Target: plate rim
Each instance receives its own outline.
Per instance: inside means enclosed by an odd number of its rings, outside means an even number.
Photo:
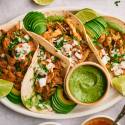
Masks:
[[[105,110],[111,107],[117,103],[122,100],[123,97],[119,94],[115,99],[105,105],[101,106],[100,107],[91,109],[92,110],[87,113],[87,111],[85,112],[76,113],[72,114],[73,113],[69,114],[56,114],[56,118],[55,115],[41,114],[32,112],[28,110],[24,112],[23,110],[15,108],[15,104],[10,105],[6,100],[5,98],[1,99],[0,101],[3,105],[12,110],[18,113],[23,115],[32,117],[36,118],[51,119],[65,119],[76,118],[85,116],[97,113]],[[49,8],[35,9],[31,10],[34,11],[55,11],[53,10],[59,11],[63,10],[70,11],[77,11],[84,8],[79,7],[54,7],[53,8]],[[4,23],[5,24],[0,24],[0,27],[4,25],[8,25],[6,24],[21,20],[22,18],[27,12],[23,14],[19,16],[18,16],[13,19],[9,21]]]
[[[41,120],[41,118],[46,119],[68,119],[81,117],[91,115],[105,110],[108,109],[119,102],[120,101],[121,101],[123,97],[120,95],[118,95],[117,98],[116,98],[112,101],[108,103],[105,105],[91,109],[88,113],[88,111],[77,113],[71,114],[73,113],[69,114],[57,114],[53,115],[51,114],[46,114],[42,113],[44,114],[41,113],[41,114],[29,111],[28,108],[26,111],[15,108],[15,105],[17,104],[14,104],[10,105],[4,98],[0,100],[0,102],[8,108],[18,113],[23,115],[32,117],[36,118],[40,118]]]

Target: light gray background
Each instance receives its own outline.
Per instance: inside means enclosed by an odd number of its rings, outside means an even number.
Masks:
[[[66,8],[71,7],[79,8],[90,7],[99,11],[100,12],[110,15],[118,17],[123,20],[125,20],[125,0],[121,0],[121,2],[117,8],[114,4],[114,1],[116,0],[54,0],[56,1],[52,4],[51,5],[42,7],[40,6],[35,5],[31,0],[0,0],[0,24],[1,24],[5,23],[19,15],[23,14],[28,11],[31,10],[35,9],[48,8],[61,7],[59,8],[68,7]],[[90,116],[72,119],[64,120],[50,120],[38,119],[25,116],[22,115],[12,111],[1,104],[0,105],[0,125],[36,125],[42,122],[49,121],[56,121],[62,123],[62,125],[79,125],[86,119],[90,117]],[[125,98],[123,98],[123,100],[111,108],[97,114],[103,114],[111,116],[114,118],[115,118],[120,111],[122,107],[125,103]],[[120,123],[122,124],[120,125],[125,125],[125,118],[123,118]],[[92,116],[94,116],[93,114]]]

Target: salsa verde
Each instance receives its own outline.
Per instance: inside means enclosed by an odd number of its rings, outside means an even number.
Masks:
[[[107,80],[105,74],[101,71],[102,70],[94,66],[88,65],[83,65],[74,70],[69,79],[69,88],[71,93],[75,98],[81,102],[86,103],[92,103],[98,101],[104,94],[106,90],[107,86]]]

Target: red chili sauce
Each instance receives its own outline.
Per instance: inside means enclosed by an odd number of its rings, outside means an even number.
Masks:
[[[96,118],[91,120],[84,124],[85,125],[113,125],[113,121],[111,119],[100,117],[101,118]]]

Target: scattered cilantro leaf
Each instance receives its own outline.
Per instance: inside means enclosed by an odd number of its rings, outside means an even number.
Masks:
[[[119,6],[119,3],[122,1],[119,0],[117,0],[113,3],[117,6]]]

